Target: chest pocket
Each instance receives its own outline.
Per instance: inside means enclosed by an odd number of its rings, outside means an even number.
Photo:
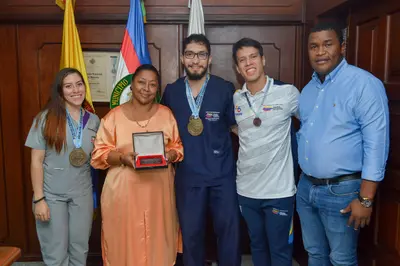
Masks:
[[[351,102],[347,99],[341,99],[337,97],[333,98],[335,99],[329,101],[327,100],[323,102],[323,112],[324,116],[320,115],[317,119],[322,120],[330,119],[332,122],[332,124],[336,124],[337,126],[341,126],[354,123],[355,119],[353,109]]]

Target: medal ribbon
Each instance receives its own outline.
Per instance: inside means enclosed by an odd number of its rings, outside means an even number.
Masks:
[[[247,94],[247,92],[244,93],[245,97],[250,108],[253,112],[256,118],[259,118],[259,116],[261,112],[263,104],[266,98],[266,96],[268,92],[271,85],[271,79],[267,77],[267,87],[265,91],[265,93],[259,108],[258,112],[255,111],[252,106]]]
[[[69,109],[66,109],[67,115],[67,121],[72,135],[73,141],[75,148],[81,148],[82,144],[82,139],[83,133],[82,135],[83,127],[83,111],[81,107],[80,112],[80,116],[79,125],[78,125],[75,127],[72,116],[70,114],[68,110]]]
[[[192,112],[192,116],[195,118],[198,118],[200,110],[204,96],[209,78],[209,75],[207,75],[206,79],[197,97],[196,101],[195,101],[189,84],[188,79],[185,80],[186,90],[186,94],[190,108]]]

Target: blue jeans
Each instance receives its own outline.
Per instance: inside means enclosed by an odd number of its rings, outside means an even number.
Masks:
[[[299,215],[301,224],[304,247],[308,253],[308,266],[357,266],[357,243],[359,232],[352,227],[348,227],[347,223],[350,213],[341,215],[340,210],[346,208],[350,202],[357,198],[360,189],[361,179],[344,181],[338,184],[316,186],[312,184],[308,178],[302,175],[298,186],[298,190],[296,199],[297,203],[297,211]]]
[[[239,195],[239,205],[243,216],[247,224],[250,240],[252,259],[254,266],[292,266],[293,239],[293,222],[294,202],[295,196],[277,199],[255,199],[249,198]]]

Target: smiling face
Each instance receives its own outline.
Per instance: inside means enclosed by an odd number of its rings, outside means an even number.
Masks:
[[[209,64],[210,64],[212,59],[207,48],[204,44],[192,42],[187,45],[185,49],[184,53],[181,57],[181,61],[184,66],[187,75],[190,80],[199,80],[203,78],[206,74],[208,69]]]
[[[77,73],[71,73],[66,76],[63,80],[62,84],[63,96],[67,106],[69,105],[73,107],[81,107],[82,104],[85,98],[86,88],[81,76]]]
[[[142,70],[136,74],[131,86],[133,97],[135,99],[142,105],[146,105],[153,102],[156,96],[159,87],[159,83],[158,78],[156,73],[150,70]]]
[[[344,53],[345,44],[341,44],[337,35],[334,30],[322,30],[324,31],[315,32],[311,33],[308,40],[308,47],[309,59],[312,67],[319,76],[323,77],[331,72],[340,63]]]
[[[265,75],[264,71],[265,61],[265,57],[261,56],[257,48],[253,47],[241,47],[236,53],[237,63],[236,68],[239,74],[240,73],[247,83],[257,82],[261,78]]]

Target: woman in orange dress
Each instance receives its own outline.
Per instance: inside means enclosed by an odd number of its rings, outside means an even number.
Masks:
[[[174,172],[170,163],[181,161],[183,157],[183,149],[175,119],[170,109],[154,102],[160,83],[160,77],[158,71],[151,65],[143,65],[138,68],[133,76],[131,85],[132,95],[132,100],[111,110],[102,120],[96,138],[91,161],[92,166],[98,169],[109,169],[103,188],[101,198],[102,226],[102,242],[103,262],[104,266],[170,266],[174,265],[177,253],[178,225],[175,202],[174,185]],[[132,133],[147,132],[162,131],[164,135],[165,150],[168,168],[145,170],[135,170],[134,165],[135,154],[133,152]]]

